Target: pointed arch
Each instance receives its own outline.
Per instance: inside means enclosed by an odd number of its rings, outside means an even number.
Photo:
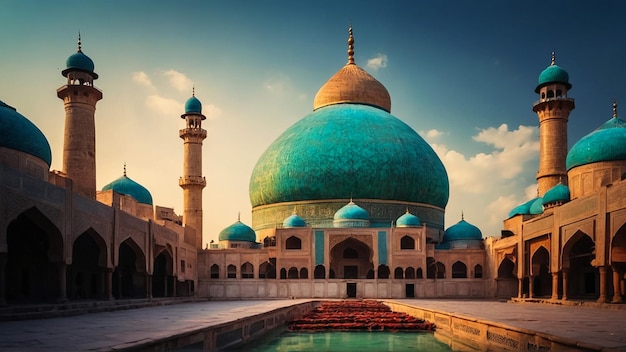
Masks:
[[[466,264],[461,261],[456,261],[452,266],[452,278],[467,278],[467,268]]]
[[[250,262],[246,262],[241,265],[241,278],[243,279],[247,279],[254,278],[254,267]]]
[[[375,269],[372,261],[373,251],[367,244],[353,237],[349,237],[333,246],[330,251],[330,270],[338,275],[336,277],[343,279],[365,279],[369,271]]]
[[[562,264],[563,269],[567,276],[567,287],[563,289],[567,294],[568,298],[595,299],[599,298],[599,289],[600,281],[598,268],[594,267],[591,263],[595,258],[596,246],[592,238],[582,231],[577,231],[566,243],[563,247]]]
[[[405,270],[405,279],[414,279],[415,277],[415,272],[414,268],[410,267],[407,267]]]
[[[515,271],[515,263],[510,259],[505,257],[503,259],[498,267],[498,274],[497,278],[502,279],[514,279],[516,278]]]
[[[295,267],[290,267],[287,274],[287,278],[290,279],[298,279],[298,269]]]
[[[530,274],[532,278],[533,282],[532,281],[533,286],[532,293],[534,297],[547,296],[552,295],[552,281],[549,266],[550,255],[548,250],[542,245],[536,249],[531,258],[531,270]]]
[[[213,279],[219,279],[220,277],[220,268],[218,264],[212,264],[210,268],[210,278]]]
[[[127,237],[118,247],[117,265],[113,275],[113,296],[118,299],[123,298],[142,298],[146,296],[146,259],[143,251],[131,237]]]
[[[380,264],[378,268],[378,278],[381,279],[389,279],[390,275],[390,270],[388,266],[383,264]]]
[[[163,248],[155,257],[153,265],[152,286],[152,295],[155,297],[168,297],[173,295],[173,290],[172,286],[173,278],[173,268],[174,264],[173,258],[170,252],[167,248]]]
[[[300,270],[300,273],[299,278],[302,279],[308,279],[308,269],[306,267],[302,267]]]
[[[317,265],[314,270],[314,279],[325,279],[325,269],[324,265]]]
[[[404,272],[402,268],[400,267],[396,267],[394,270],[394,279],[404,279]]]
[[[274,265],[270,262],[266,261],[259,266],[259,278],[275,279],[276,277],[276,269]]]
[[[231,264],[230,263],[227,267],[227,278],[231,279],[235,279],[237,278],[237,274],[236,272],[237,270],[235,265]]]
[[[423,279],[423,271],[421,267],[418,267],[416,270],[416,278],[419,279]]]
[[[105,281],[107,262],[107,247],[103,239],[93,228],[89,229],[76,238],[72,246],[72,264],[68,267],[67,274],[68,297],[72,299],[96,299],[105,297]]]
[[[482,265],[478,264],[477,263],[474,267],[474,278],[483,278],[483,269]]]
[[[411,237],[407,235],[406,235],[401,238],[400,245],[401,250],[414,250],[415,248],[415,240]]]
[[[288,250],[300,250],[302,247],[302,243],[301,239],[295,236],[291,236],[285,240],[285,248]]]

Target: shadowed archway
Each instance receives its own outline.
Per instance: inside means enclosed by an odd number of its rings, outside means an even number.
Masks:
[[[597,299],[599,296],[599,270],[591,264],[595,257],[595,243],[589,236],[581,231],[578,231],[569,239],[563,248],[563,270],[567,276],[566,290],[568,298],[591,299]]]
[[[146,298],[146,278],[145,255],[139,246],[130,238],[128,238],[120,244],[118,254],[119,262],[113,274],[113,294],[116,299],[127,298]]]
[[[67,279],[68,295],[70,299],[102,299],[108,297],[105,293],[106,288],[105,284],[106,276],[107,253],[105,241],[94,229],[90,228],[79,236],[74,240],[72,251],[72,263],[68,268]]]
[[[330,269],[335,273],[337,278],[342,279],[366,279],[369,271],[374,269],[372,258],[373,252],[368,245],[354,238],[350,237],[334,246],[330,252],[331,256],[330,261]]]

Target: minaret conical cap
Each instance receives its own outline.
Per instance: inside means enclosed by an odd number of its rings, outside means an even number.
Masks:
[[[320,88],[315,97],[313,107],[314,110],[330,105],[346,103],[370,105],[381,109],[390,112],[391,108],[391,101],[390,96],[386,88],[378,81],[364,70],[354,63],[354,39],[352,33],[352,27],[349,28],[348,51],[348,63],[336,73]]]

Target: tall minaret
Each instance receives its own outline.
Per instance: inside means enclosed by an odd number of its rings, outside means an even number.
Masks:
[[[206,180],[202,175],[202,145],[203,141],[207,136],[207,131],[202,128],[201,124],[206,118],[202,113],[202,104],[195,96],[195,88],[192,96],[185,104],[185,113],[180,117],[186,120],[186,128],[180,130],[179,135],[184,141],[183,174],[179,181],[179,185],[183,190],[184,204],[183,223],[186,229],[185,234],[185,240],[187,243],[194,244],[198,249],[202,249],[202,224],[203,220],[202,205],[202,191],[206,184]],[[192,236],[192,232],[188,232],[186,228],[191,228],[195,230],[195,236]]]
[[[539,94],[539,100],[533,104],[533,111],[537,113],[539,120],[540,144],[540,152],[539,169],[537,173],[538,190],[539,196],[543,196],[546,192],[560,182],[567,185],[567,178],[566,161],[568,149],[567,138],[567,124],[570,112],[575,108],[574,99],[568,98],[567,93],[572,86],[569,82],[569,76],[567,72],[555,64],[555,56],[552,52],[551,64],[539,74],[538,83],[535,92]]]
[[[96,186],[95,115],[96,104],[102,97],[102,92],[93,86],[93,81],[99,77],[94,71],[94,62],[82,52],[80,33],[78,40],[78,51],[66,60],[67,68],[62,71],[62,75],[67,78],[67,84],[57,89],[57,96],[64,101],[65,113],[65,124],[62,171],[73,181],[73,192],[95,199]]]

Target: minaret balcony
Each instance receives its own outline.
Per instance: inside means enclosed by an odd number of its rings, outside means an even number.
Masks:
[[[550,97],[552,98],[547,98],[536,101],[533,105],[533,111],[536,111],[535,108],[540,105],[544,103],[555,102],[566,102],[567,104],[571,104],[573,109],[574,104],[574,100],[573,98],[563,97]]]
[[[180,138],[192,138],[194,137],[204,139],[207,137],[207,132],[205,129],[199,128],[184,128],[186,129],[181,129],[179,130],[179,134]]]
[[[206,185],[206,181],[205,177],[201,176],[185,176],[179,178],[179,186],[183,187],[184,186],[198,186],[205,187]]]

